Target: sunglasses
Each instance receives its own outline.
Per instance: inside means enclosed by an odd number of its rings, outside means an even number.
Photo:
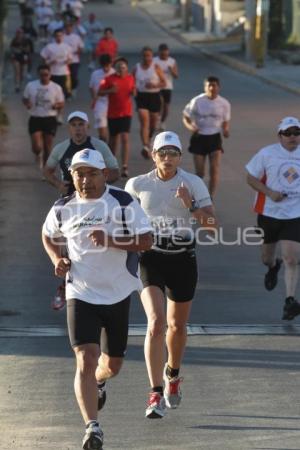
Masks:
[[[172,157],[176,157],[181,155],[182,154],[178,151],[174,149],[162,149],[164,150],[160,150],[156,151],[156,154],[161,158],[165,157],[167,155]]]
[[[284,131],[280,132],[280,134],[286,137],[295,136],[300,136],[300,130],[297,130],[293,131]]]

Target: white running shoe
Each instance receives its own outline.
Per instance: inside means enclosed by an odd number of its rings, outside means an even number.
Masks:
[[[176,409],[179,405],[181,401],[182,397],[182,393],[180,388],[180,384],[183,380],[183,378],[181,377],[174,377],[170,379],[167,377],[166,372],[167,365],[166,364],[164,371],[164,376],[163,376],[165,384],[164,392],[164,396],[167,408]]]
[[[95,422],[87,426],[85,435],[83,439],[82,448],[85,450],[102,450],[103,448],[103,433],[101,429],[98,424]]]
[[[157,392],[150,392],[146,410],[145,413],[145,417],[151,419],[162,418],[164,417],[166,408],[164,396]]]

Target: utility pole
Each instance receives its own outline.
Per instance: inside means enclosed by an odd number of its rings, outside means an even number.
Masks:
[[[213,31],[214,35],[218,37],[221,36],[222,32],[221,21],[222,17],[221,8],[221,0],[213,0],[212,10],[213,18]]]
[[[268,26],[269,4],[269,0],[257,0],[256,11],[255,34],[255,57],[256,67],[260,68],[264,66],[266,54],[267,54],[267,34]]]
[[[190,27],[190,18],[191,4],[191,0],[180,0],[181,8],[182,27],[183,30],[185,31],[189,31]]]
[[[267,51],[267,34],[268,26],[269,4],[269,0],[246,0],[245,6],[246,8],[245,37],[246,60],[254,61],[257,67],[263,67]]]
[[[256,8],[256,0],[246,0],[245,4],[245,8],[246,20],[244,25],[245,41],[245,47],[246,59],[249,61],[253,59],[254,49],[254,32],[255,28]]]

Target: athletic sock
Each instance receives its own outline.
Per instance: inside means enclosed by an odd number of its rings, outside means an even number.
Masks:
[[[167,364],[166,374],[169,379],[171,379],[178,376],[179,374],[179,368],[177,369],[172,368],[168,365]]]
[[[91,426],[95,426],[99,427],[99,422],[98,424],[97,420],[91,420],[87,422],[86,427],[87,428],[89,428]]]
[[[162,395],[163,395],[163,387],[161,386],[158,386],[151,388],[151,392],[156,392]]]

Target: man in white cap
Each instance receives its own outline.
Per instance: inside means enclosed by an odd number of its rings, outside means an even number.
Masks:
[[[97,150],[85,149],[78,152],[73,156],[70,169],[76,191],[72,195],[58,200],[51,209],[43,226],[42,238],[45,249],[54,265],[56,276],[66,278],[67,318],[70,341],[76,356],[77,368],[75,378],[75,393],[86,427],[86,431],[83,441],[83,449],[103,449],[103,434],[98,422],[97,411],[103,407],[106,398],[104,381],[118,374],[121,368],[127,345],[130,293],[141,288],[138,273],[138,257],[136,252],[147,250],[152,246],[151,227],[146,216],[137,201],[124,191],[106,184],[107,170],[102,156]],[[68,258],[62,256],[56,239],[62,237],[67,240],[68,250]],[[99,344],[101,334],[101,351]]]
[[[94,137],[89,136],[89,120],[87,114],[82,111],[75,111],[68,115],[67,119],[70,137],[62,142],[57,144],[53,149],[48,159],[44,168],[44,174],[47,181],[58,189],[62,195],[69,195],[74,191],[74,187],[71,175],[69,169],[70,164],[73,157],[77,152],[85,148],[89,148],[97,150],[103,157],[107,170],[107,181],[110,183],[114,182],[119,176],[118,162],[106,143]],[[58,288],[54,297],[53,304],[53,309],[61,309],[65,304],[65,291],[63,282]],[[57,176],[57,166],[60,170],[60,177]]]
[[[197,282],[197,267],[195,253],[195,235],[192,223],[197,223],[210,230],[216,227],[216,221],[212,204],[207,188],[200,178],[179,168],[182,148],[178,135],[168,131],[157,135],[154,141],[152,155],[156,167],[152,172],[129,179],[125,188],[131,195],[139,200],[142,207],[152,223],[155,238],[152,249],[142,253],[140,261],[141,277],[143,284],[141,298],[147,317],[148,325],[145,343],[145,358],[151,387],[145,417],[150,418],[162,418],[165,413],[165,407],[175,408],[180,404],[181,396],[179,371],[186,344],[186,327]],[[165,365],[165,343],[168,351],[167,363]],[[167,310],[165,319],[165,292],[167,297]]]
[[[264,242],[262,246],[262,262],[269,268],[264,280],[265,288],[270,291],[276,287],[279,272],[283,259],[285,270],[285,278],[286,295],[282,320],[291,320],[300,314],[300,304],[295,300],[295,296],[298,279],[298,267],[300,252],[300,139],[300,121],[294,117],[285,117],[279,124],[277,129],[279,142],[263,148],[255,154],[246,167],[248,184],[257,192],[255,200],[254,210],[258,215],[258,225],[264,233]],[[280,241],[282,260],[277,257],[277,245]]]

